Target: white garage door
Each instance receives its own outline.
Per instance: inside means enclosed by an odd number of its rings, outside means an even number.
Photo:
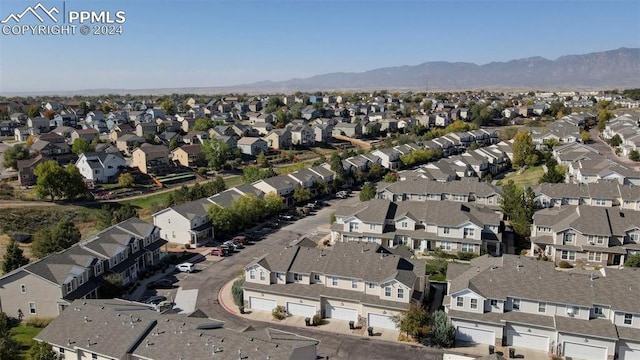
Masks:
[[[607,349],[605,348],[569,342],[564,342],[564,357],[568,360],[607,360]]]
[[[495,344],[495,335],[494,331],[489,330],[485,330],[474,328],[470,328],[459,326],[458,325],[456,335],[456,339],[462,341],[482,344],[493,345]]]
[[[277,305],[277,304],[276,300],[261,298],[254,297],[250,297],[249,300],[250,308],[255,310],[259,310],[271,312]]]
[[[369,313],[368,316],[368,320],[367,325],[376,328],[390,329],[394,330],[397,328],[395,323],[392,321],[392,317],[388,315],[383,315],[379,314]]]
[[[331,318],[349,321],[358,321],[358,310],[353,308],[337,307],[327,304],[325,310],[327,318]]]
[[[511,346],[544,351],[549,351],[549,338],[546,336],[542,336],[530,334],[525,334],[514,331],[507,331],[507,341]]]
[[[308,305],[290,302],[287,302],[287,312],[291,315],[298,316],[302,316],[312,318],[316,313],[316,307],[312,305]]]
[[[634,349],[623,347],[621,347],[619,353],[619,360],[629,360],[640,359],[640,349]]]

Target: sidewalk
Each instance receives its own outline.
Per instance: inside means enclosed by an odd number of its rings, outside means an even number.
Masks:
[[[218,302],[226,311],[237,316],[240,316],[248,320],[279,324],[296,327],[303,327],[315,330],[330,332],[336,334],[341,334],[359,336],[366,338],[394,342],[398,342],[399,331],[387,329],[374,328],[374,336],[369,338],[365,326],[354,330],[350,330],[348,321],[333,319],[323,319],[323,323],[319,326],[307,327],[305,323],[305,318],[301,316],[289,316],[282,320],[275,320],[270,312],[246,310],[244,314],[240,314],[237,306],[234,304],[231,290],[233,282],[238,279],[233,279],[225,284],[220,290],[218,294]]]

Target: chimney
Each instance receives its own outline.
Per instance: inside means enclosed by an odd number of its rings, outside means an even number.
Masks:
[[[90,338],[87,338],[87,347],[90,347],[91,345],[91,343]]]

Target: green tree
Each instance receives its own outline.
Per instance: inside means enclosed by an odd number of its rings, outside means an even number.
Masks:
[[[629,255],[629,256],[625,262],[625,264],[624,265],[628,267],[633,267],[635,268],[640,267],[640,253],[635,253],[637,254]]]
[[[429,321],[429,313],[421,306],[415,304],[411,304],[408,310],[392,317],[392,321],[395,323],[397,328],[409,336],[416,337],[424,333],[426,327]]]
[[[112,219],[111,223],[114,225],[134,217],[137,217],[138,215],[137,209],[128,202],[127,202],[112,212]]]
[[[26,360],[64,360],[64,356],[55,352],[50,344],[40,341],[36,341],[31,347],[27,353]]]
[[[583,130],[580,131],[582,143],[586,144],[586,143],[590,142],[591,138],[590,132]]]
[[[265,168],[269,166],[269,162],[267,161],[265,153],[262,150],[258,156],[257,155],[256,161],[257,165],[262,168]]]
[[[221,176],[216,176],[213,180],[203,184],[202,187],[203,193],[203,197],[209,197],[219,193],[227,189],[226,184]]]
[[[98,290],[99,292],[99,298],[111,299],[121,297],[123,292],[123,280],[120,274],[109,274],[102,276],[100,286]]]
[[[274,192],[270,192],[264,196],[265,206],[267,214],[274,215],[279,213],[282,211],[284,204],[284,199],[279,195]]]
[[[509,219],[515,214],[517,210],[520,206],[522,197],[522,192],[520,188],[516,186],[513,180],[509,180],[502,188],[502,195],[500,199],[500,205],[502,213],[506,215]]]
[[[613,147],[617,147],[622,144],[622,140],[618,133],[609,140],[609,145]]]
[[[244,280],[242,277],[241,279],[237,279],[233,284],[231,289],[233,300],[235,305],[239,307],[244,306],[243,290]]]
[[[166,99],[160,104],[160,108],[168,115],[175,115],[177,110],[176,109],[176,104],[172,101],[168,99]]]
[[[513,149],[513,158],[512,165],[517,169],[522,167],[526,165],[530,165],[530,155],[535,153],[535,147],[533,144],[531,135],[527,132],[523,132],[516,134],[514,138]]]
[[[7,316],[4,312],[0,312],[0,359],[5,360],[20,360],[19,352],[20,354],[20,345],[12,336],[10,330],[9,320]]]
[[[52,229],[48,228],[44,228],[38,231],[34,235],[34,240],[32,244],[31,250],[34,255],[39,258],[42,258],[52,253],[64,250],[81,240],[81,233],[71,219],[66,218],[59,222],[56,227]]]
[[[331,155],[330,160],[330,169],[336,174],[336,178],[341,180],[342,181],[346,180],[347,175],[343,165],[341,157],[336,153],[335,152]]]
[[[220,139],[211,139],[205,141],[202,145],[202,151],[208,164],[208,166],[215,170],[220,170],[231,156],[232,152],[228,144]]]
[[[16,169],[16,165],[18,160],[23,160],[29,158],[29,150],[21,144],[16,144],[5,151],[3,155],[3,166],[6,168],[12,168]]]
[[[5,252],[3,256],[2,265],[2,269],[4,274],[8,273],[25,265],[29,263],[29,259],[25,257],[23,251],[15,241],[11,238],[8,243]]]
[[[94,150],[91,144],[86,139],[82,138],[77,138],[73,141],[72,148],[72,152],[77,155],[78,155],[91,152]]]
[[[238,228],[239,221],[238,217],[234,211],[228,208],[218,206],[214,204],[210,208],[209,206],[208,215],[216,232],[216,235],[221,235],[221,237],[234,233]]]
[[[640,161],[640,152],[637,150],[631,150],[629,154],[629,159],[633,161],[638,162]]]
[[[37,178],[36,186],[35,187],[37,195],[41,198],[49,197],[52,202],[56,198],[60,198],[64,196],[65,179],[66,175],[64,170],[55,160],[48,160],[38,164],[34,170],[34,174]]]
[[[176,138],[174,138],[170,140],[168,147],[169,151],[172,151],[179,147],[179,146],[178,142]]]
[[[313,194],[312,194],[311,190],[305,188],[299,187],[295,187],[293,194],[293,197],[297,204],[300,204],[308,202],[313,198]]]
[[[40,109],[38,106],[32,105],[27,109],[26,114],[29,118],[33,118],[41,116],[40,115]]]
[[[240,228],[244,229],[257,222],[266,215],[266,208],[264,200],[252,194],[248,194],[242,196],[237,200],[232,203],[231,209],[237,216],[239,220]]]
[[[207,131],[212,128],[214,127],[214,123],[212,119],[210,118],[199,118],[197,119],[196,119],[193,128],[192,126],[192,130],[197,131]]]
[[[455,345],[456,328],[448,321],[446,313],[442,310],[438,310],[432,315],[430,331],[426,339],[428,341],[428,345],[437,346],[445,348],[449,348]]]
[[[251,183],[261,179],[272,177],[277,175],[272,168],[262,169],[262,170],[256,166],[250,165],[243,168],[243,178],[245,183]]]
[[[385,169],[380,164],[376,163],[370,163],[367,165],[368,169],[368,179],[371,181],[376,181],[380,179],[381,179],[384,174]]]
[[[118,180],[118,185],[123,188],[127,188],[131,187],[134,183],[134,179],[131,173],[123,173],[119,175]]]
[[[399,177],[399,175],[398,174],[394,172],[390,172],[385,175],[383,179],[383,182],[387,182],[389,183],[398,181]]]
[[[363,186],[360,192],[359,197],[360,201],[362,202],[370,200],[376,197],[376,187],[370,182],[366,182]]]

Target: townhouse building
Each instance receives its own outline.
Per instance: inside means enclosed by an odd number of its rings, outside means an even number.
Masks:
[[[446,182],[440,182],[422,178],[416,178],[408,181],[399,181],[392,183],[383,183],[379,185],[376,195],[377,199],[385,199],[396,202],[405,201],[449,201],[470,203],[474,203],[478,206],[486,206],[498,209],[500,200],[501,189],[487,182],[481,182],[476,179],[471,178]]]

